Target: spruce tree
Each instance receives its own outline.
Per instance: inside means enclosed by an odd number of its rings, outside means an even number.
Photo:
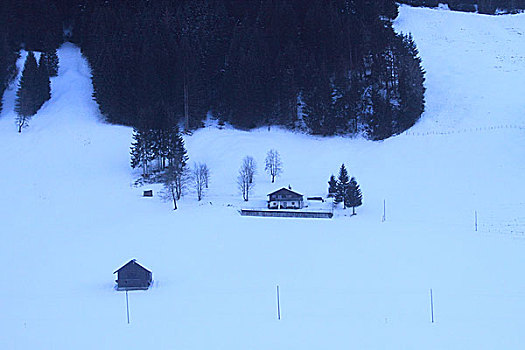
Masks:
[[[168,153],[168,132],[164,129],[156,129],[151,131],[152,139],[152,156],[157,159],[158,170],[164,170],[166,166],[166,162]]]
[[[2,97],[6,88],[9,84],[15,77],[17,72],[16,65],[16,61],[19,56],[19,54],[11,45],[8,40],[8,35],[6,25],[3,29],[0,24],[0,113],[2,110]],[[1,6],[0,4],[0,23],[5,23],[5,19],[6,13],[2,13]]]
[[[348,172],[344,164],[342,164],[340,169],[339,174],[337,181],[337,189],[335,195],[334,201],[336,204],[339,203],[343,202],[343,209],[347,208],[346,207],[345,198],[349,185],[349,181]]]
[[[51,93],[50,78],[48,68],[45,62],[44,54],[41,54],[39,59],[38,66],[38,88],[39,108],[47,101],[51,98]]]
[[[362,194],[359,186],[354,176],[350,180],[344,199],[344,203],[345,207],[352,207],[353,211],[352,215],[355,215],[355,207],[361,206],[362,204]]]
[[[16,94],[15,109],[17,116],[16,120],[18,127],[19,134],[25,126],[26,127],[29,120],[37,111],[40,106],[39,81],[39,76],[37,63],[34,54],[30,51],[27,56],[24,66],[18,89]]]
[[[56,77],[58,74],[59,64],[59,60],[56,49],[51,49],[46,51],[42,54],[43,56],[43,62],[45,65],[48,71],[49,76],[52,77]]]
[[[177,126],[174,126],[168,130],[167,135],[166,146],[167,152],[166,156],[168,160],[168,171],[172,173],[175,184],[175,191],[176,197],[178,200],[182,196],[184,188],[188,179],[187,167],[188,157],[187,152],[184,145],[184,141]]]
[[[303,120],[313,134],[324,135],[331,135],[335,134],[338,128],[338,123],[334,101],[334,87],[326,70],[322,69],[316,72],[312,71],[309,84],[310,88],[302,93],[304,105],[303,112]]]
[[[330,179],[328,182],[329,187],[328,190],[328,197],[332,197],[336,196],[338,183],[334,175],[331,175]]]
[[[174,127],[165,133],[167,136],[167,150],[168,148],[167,156],[169,161],[161,178],[164,185],[165,192],[172,201],[174,209],[175,211],[177,208],[177,202],[181,197],[186,184],[188,180],[188,176],[186,167],[188,158],[183,139],[178,131],[178,128]]]
[[[398,39],[399,75],[398,87],[399,91],[400,112],[397,119],[395,133],[400,133],[413,126],[420,117],[424,110],[425,100],[424,98],[425,90],[424,84],[425,78],[424,76],[425,72],[422,67],[419,53],[411,35],[409,34]]]
[[[134,168],[141,166],[143,170],[143,176],[149,176],[149,164],[154,158],[153,147],[153,143],[151,139],[151,132],[147,130],[140,130],[134,128],[132,138],[133,136],[133,141],[131,147],[130,153],[131,157],[131,167]]]

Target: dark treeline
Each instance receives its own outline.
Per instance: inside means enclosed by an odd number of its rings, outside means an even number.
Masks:
[[[25,61],[23,70],[21,75],[15,103],[15,109],[17,116],[18,132],[21,132],[23,128],[27,126],[28,120],[35,115],[42,105],[51,98],[50,76],[57,76],[58,70],[58,60],[46,53],[41,54],[37,63],[35,56],[32,51],[29,51]]]
[[[416,6],[437,7],[440,3],[447,4],[451,10],[470,12],[477,12],[485,14],[495,14],[499,12],[506,13],[514,13],[525,10],[525,0],[401,0],[398,2]]]
[[[0,2],[0,112],[2,111],[3,105],[3,93],[8,85],[15,77],[17,72],[16,67],[16,61],[19,56],[19,47],[11,39],[12,35],[10,33],[9,11],[7,9],[8,4],[4,2]]]
[[[11,43],[20,44],[31,50],[44,49],[63,40],[62,33],[70,35],[69,39],[80,46],[92,69],[95,99],[108,122],[135,126],[140,129],[166,129],[180,123],[187,130],[198,128],[209,113],[220,120],[244,129],[269,125],[279,125],[289,128],[302,128],[314,134],[364,134],[373,139],[383,139],[406,130],[418,120],[424,108],[424,74],[415,44],[409,36],[395,35],[391,22],[397,15],[397,6],[393,0],[200,0],[157,1],[91,0],[12,0],[8,10],[13,12]],[[49,10],[44,19],[39,14],[40,8],[47,3]],[[45,23],[26,27],[27,21],[38,22],[39,18]],[[31,16],[26,12],[33,8],[28,3],[39,3]],[[30,28],[40,28],[36,34]]]
[[[20,49],[24,48],[30,52],[28,56],[29,60],[23,67],[28,68],[23,73],[19,87],[15,109],[18,115],[19,132],[25,123],[25,119],[36,113],[42,104],[50,98],[49,76],[56,76],[58,68],[58,59],[55,51],[64,40],[64,24],[69,16],[59,13],[58,1],[20,0],[5,0],[0,2],[0,96],[2,96],[5,89],[17,74],[16,61],[20,56]],[[37,67],[32,51],[38,51],[42,53]],[[0,98],[0,112],[2,107]],[[64,4],[68,3],[64,0]]]

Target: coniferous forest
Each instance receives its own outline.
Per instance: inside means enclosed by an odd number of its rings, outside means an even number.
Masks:
[[[140,130],[168,129],[178,124],[188,131],[201,127],[208,115],[242,129],[276,125],[320,135],[360,134],[374,140],[379,140],[404,131],[418,120],[424,109],[424,74],[416,45],[410,36],[395,34],[391,21],[397,17],[397,4],[392,0],[162,0],[157,1],[139,0],[7,0],[0,5],[1,35],[0,87],[4,87],[13,76],[14,64],[20,48],[45,52],[56,49],[65,39],[78,44],[91,67],[95,99],[108,122],[133,126]]]

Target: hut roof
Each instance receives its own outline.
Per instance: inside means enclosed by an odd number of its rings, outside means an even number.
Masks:
[[[295,196],[303,196],[303,195],[297,192],[293,191],[290,189],[284,187],[280,189],[268,194],[267,196],[270,196],[278,193],[285,194],[291,194]]]
[[[114,274],[127,267],[130,265],[135,265],[149,272],[151,272],[151,271],[141,265],[136,262],[136,259],[132,259],[132,260],[125,264],[114,272]]]

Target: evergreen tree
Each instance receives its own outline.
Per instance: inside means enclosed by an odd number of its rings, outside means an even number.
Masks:
[[[35,51],[46,51],[46,46],[50,44],[57,48],[62,41],[62,23],[59,17],[58,11],[55,5],[55,1],[43,0],[4,0],[7,4],[7,10],[9,14],[7,21],[10,28],[10,34],[12,41],[22,45],[26,50]]]
[[[336,99],[334,95],[335,91],[331,78],[323,66],[318,70],[314,69],[315,63],[311,65],[312,70],[309,81],[310,88],[305,90],[302,95],[304,104],[303,113],[303,118],[305,123],[313,134],[326,135],[332,135],[336,133],[339,125],[335,107],[335,101]]]
[[[344,199],[344,206],[347,207],[352,207],[353,211],[352,215],[355,215],[355,207],[361,206],[362,204],[362,194],[358,184],[356,180],[353,176],[350,180]]]
[[[309,2],[294,0],[263,0],[248,2],[236,0],[152,1],[127,2],[98,0],[91,2],[81,0],[81,6],[66,5],[66,0],[55,0],[60,12],[75,19],[74,38],[91,65],[95,99],[108,122],[130,125],[143,129],[162,129],[179,122],[188,130],[200,127],[209,112],[223,121],[244,129],[278,124],[288,127],[307,127],[311,133],[323,135],[368,133],[370,139],[382,139],[403,131],[415,123],[422,113],[424,73],[419,59],[414,59],[415,44],[401,41],[392,28],[392,20],[398,15],[395,0],[313,0]],[[302,119],[298,115],[298,103],[302,108]]]
[[[9,84],[16,76],[17,71],[16,64],[19,54],[9,43],[7,29],[1,23],[5,23],[4,18],[7,14],[5,14],[0,8],[0,113],[2,111],[3,95],[5,90]]]
[[[157,167],[159,171],[164,170],[166,166],[166,162],[168,154],[168,132],[164,129],[156,129],[151,131],[152,139],[152,153],[153,157],[157,159]]]
[[[38,66],[38,86],[39,104],[39,108],[47,101],[51,98],[51,93],[50,78],[48,68],[46,64],[44,54],[41,54],[39,59]]]
[[[173,202],[174,210],[177,210],[177,200],[180,200],[186,185],[189,179],[189,175],[186,168],[188,159],[187,153],[184,146],[184,142],[177,128],[173,128],[166,134],[169,135],[167,142],[168,146],[167,157],[169,161],[165,171],[162,177],[164,187],[170,198]]]
[[[411,35],[398,38],[398,45],[403,46],[398,49],[399,65],[399,78],[398,82],[400,110],[395,123],[394,133],[400,133],[414,125],[424,111],[425,101],[424,96],[425,92],[424,81],[425,83],[424,71],[421,64],[421,60],[419,53]]]
[[[224,72],[224,77],[222,82],[224,101],[224,108],[223,112],[234,126],[244,129],[249,129],[263,125],[272,113],[272,104],[274,100],[271,93],[271,75],[269,64],[269,52],[260,23],[256,21],[245,21],[235,28],[230,49],[228,53],[228,62]]]
[[[140,130],[134,128],[132,138],[133,136],[133,141],[131,147],[130,153],[131,157],[131,167],[134,168],[141,166],[143,170],[143,176],[149,176],[149,164],[154,158],[152,136],[150,131]]]
[[[343,202],[343,207],[345,210],[346,206],[345,199],[349,186],[349,181],[348,172],[344,164],[342,164],[340,168],[339,175],[337,181],[337,189],[335,193],[334,199],[334,203],[338,204],[339,203]]]
[[[370,113],[367,115],[366,124],[367,137],[373,140],[382,140],[387,138],[392,135],[392,128],[393,124],[392,115],[392,106],[390,102],[383,94],[384,91],[374,86],[371,91],[371,97],[372,107]]]
[[[395,0],[381,0],[383,1],[378,1],[379,10],[381,15],[385,16],[388,18],[393,20],[393,19],[397,18],[398,14],[399,14],[398,7]]]
[[[43,62],[47,70],[50,77],[56,77],[58,74],[59,65],[59,61],[56,49],[46,50],[42,55],[43,55]]]
[[[167,146],[167,151],[166,156],[168,160],[168,164],[169,170],[174,174],[175,187],[177,199],[180,199],[183,193],[186,184],[188,180],[187,164],[188,160],[187,152],[184,145],[184,141],[178,129],[178,127],[174,126],[167,131],[167,138],[166,142]]]
[[[210,108],[216,87],[211,84],[214,80],[220,60],[220,50],[226,50],[224,33],[225,11],[221,1],[194,0],[183,2],[177,12],[176,20],[179,48],[178,54],[182,78],[182,84],[181,96],[184,108],[184,127],[186,131],[202,126],[202,122]]]
[[[16,119],[18,127],[19,134],[25,126],[26,127],[28,122],[33,115],[36,114],[41,103],[41,96],[39,92],[39,76],[37,63],[34,54],[30,51],[27,56],[24,66],[18,89],[16,94],[15,111],[18,114]]]
[[[328,190],[328,197],[333,197],[336,195],[337,191],[338,183],[334,175],[331,175],[330,179],[328,182],[329,187]]]

